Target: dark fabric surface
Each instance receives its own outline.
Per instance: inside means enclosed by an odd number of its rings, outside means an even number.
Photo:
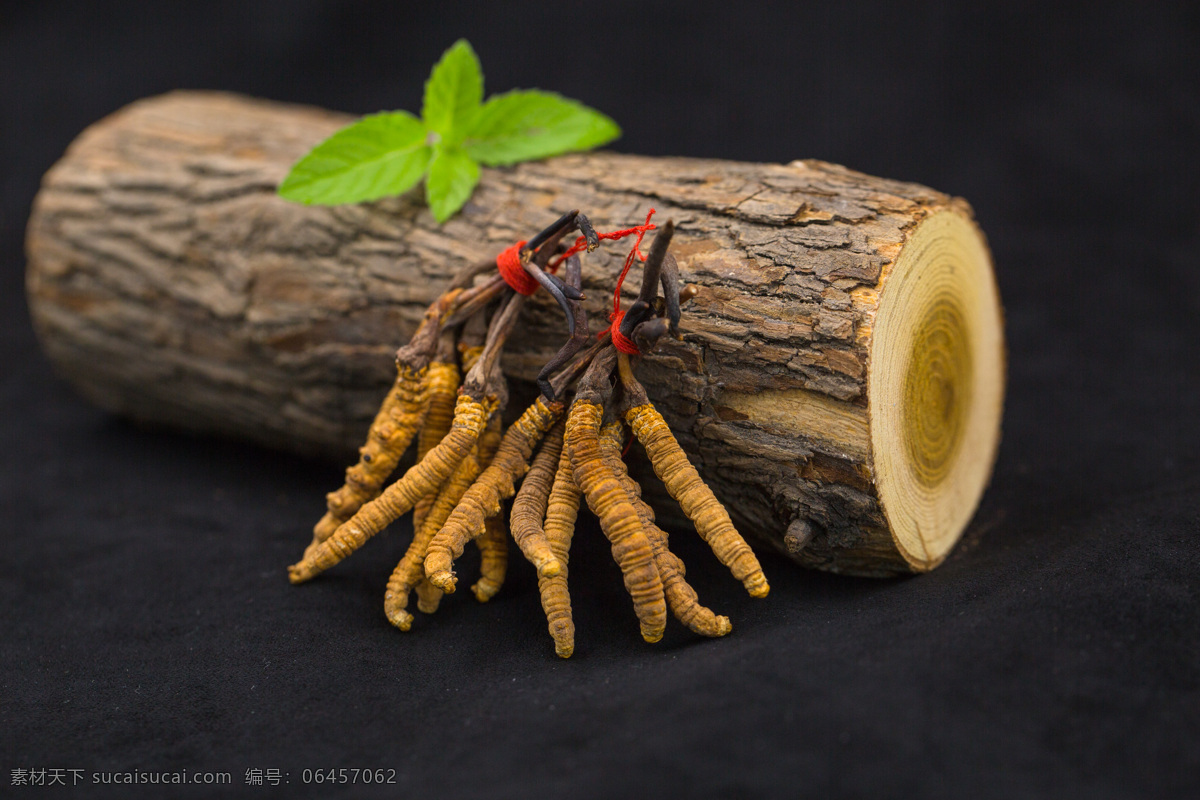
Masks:
[[[776,797],[1188,797],[1200,790],[1200,654],[1197,598],[1200,479],[1200,194],[1198,187],[1200,13],[1194,3],[1094,5],[1081,12],[980,4],[675,5],[609,3],[592,7],[328,2],[73,3],[45,0],[0,11],[0,356],[3,537],[0,576],[0,795],[18,797],[46,791],[9,785],[16,769],[138,770],[231,772],[224,794],[364,796],[364,787],[302,784],[304,769],[377,768],[396,772],[383,796]],[[486,607],[459,593],[403,636],[381,614],[383,584],[407,537],[401,526],[313,584],[293,589],[284,579],[341,468],[237,445],[139,429],[92,409],[56,378],[35,344],[23,298],[23,228],[39,177],[87,124],[135,99],[179,87],[227,89],[354,112],[418,107],[428,66],[460,35],[480,52],[490,92],[536,84],[608,111],[626,130],[619,151],[777,161],[813,156],[968,197],[992,243],[1007,314],[1010,374],[1003,443],[993,482],[962,544],[938,571],[916,578],[876,582],[811,573],[766,555],[771,597],[751,601],[696,542],[675,537],[702,599],[734,620],[728,639],[703,642],[673,626],[658,646],[642,644],[617,571],[594,525],[581,529],[571,561],[579,647],[569,662],[554,658],[529,568],[514,561],[508,586]],[[164,796],[162,789],[79,786],[64,795]],[[291,783],[278,789],[245,785],[247,769],[281,769]],[[212,789],[187,786],[165,794],[205,797]]]

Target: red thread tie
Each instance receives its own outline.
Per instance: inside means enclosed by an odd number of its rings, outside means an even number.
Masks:
[[[496,258],[497,268],[505,282],[517,293],[527,296],[534,294],[540,285],[524,268],[520,260],[520,250],[528,241],[522,240],[501,252]]]
[[[625,311],[617,310],[610,315],[611,327],[610,326],[611,339],[616,349],[620,352],[630,355],[639,355],[640,351],[635,342],[621,333],[620,327]]]
[[[623,282],[635,258],[645,262],[646,256],[639,249],[645,233],[657,227],[649,221],[656,210],[651,207],[642,225],[616,231],[598,233],[597,238],[601,240],[619,240],[632,235],[637,235],[634,244],[626,259],[615,288],[613,310],[609,317],[611,325],[598,336],[610,331],[614,346],[620,351],[628,355],[639,355],[640,351],[632,340],[622,334],[619,329],[624,313],[620,308],[620,293]],[[502,251],[496,258],[497,268],[503,279],[514,291],[527,296],[535,293],[540,284],[524,269],[520,259],[520,250],[528,241],[522,240]],[[547,270],[554,273],[564,260],[584,250],[587,245],[586,237],[581,235],[569,249],[549,262]]]
[[[601,238],[617,238],[636,233],[636,239],[625,261],[614,290],[613,311],[609,314],[611,340],[618,351],[628,355],[639,355],[640,351],[634,341],[623,335],[619,329],[625,312],[620,309],[620,295],[622,286],[635,258],[643,261],[647,258],[640,250],[640,244],[646,232],[656,228],[649,222],[656,209],[650,208],[643,225],[615,233],[620,235],[601,235]]]

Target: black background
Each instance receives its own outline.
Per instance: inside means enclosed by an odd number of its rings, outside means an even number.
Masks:
[[[1200,198],[1196,150],[1200,140],[1200,14],[1195,3],[1083,4],[1071,12],[1009,3],[631,4],[232,2],[125,4],[44,2],[0,6],[0,358],[3,540],[0,544],[0,786],[18,768],[227,771],[246,797],[272,793],[242,786],[247,768],[284,770],[298,795],[304,768],[394,768],[391,796],[520,797],[547,791],[570,796],[1129,797],[1193,795],[1200,783],[1200,657],[1197,598],[1200,479]],[[529,571],[515,561],[505,591],[485,607],[460,594],[403,636],[381,614],[383,583],[405,540],[403,530],[381,539],[325,577],[297,590],[284,579],[342,466],[134,427],[89,407],[52,374],[33,337],[23,297],[23,229],[39,177],[85,126],[132,100],[176,88],[220,88],[354,112],[418,108],[428,68],[456,38],[467,36],[481,57],[489,92],[539,85],[605,110],[625,127],[618,151],[776,161],[813,156],[968,197],[990,239],[1007,314],[1010,374],[1003,443],[993,481],[963,543],[939,570],[918,578],[874,582],[806,572],[766,555],[771,598],[751,601],[696,543],[676,537],[702,599],[734,620],[732,636],[703,642],[674,627],[658,646],[642,644],[617,571],[594,527],[581,529],[572,560],[579,647],[569,662],[555,659]]]

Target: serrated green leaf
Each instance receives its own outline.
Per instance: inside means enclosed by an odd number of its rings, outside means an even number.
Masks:
[[[334,205],[367,201],[407,191],[419,181],[428,166],[432,151],[426,143],[427,131],[421,121],[406,112],[384,112],[366,117],[332,135],[295,164],[279,188],[278,193],[287,199],[308,204]]]
[[[458,147],[439,147],[430,166],[429,176],[426,181],[426,196],[428,205],[439,224],[450,218],[464,205],[471,195],[480,177],[480,169],[478,163]]]
[[[433,69],[425,86],[422,117],[427,127],[438,134],[451,145],[457,142],[479,108],[483,98],[483,77],[479,61],[469,43],[464,39],[460,39],[446,51]]]
[[[491,97],[477,115],[463,142],[463,147],[469,155],[488,166],[508,165],[526,160],[545,158],[567,152],[593,148],[614,140],[621,134],[620,128],[608,117],[582,104],[553,93],[534,90],[518,90]]]
[[[445,51],[426,81],[422,121],[405,112],[386,112],[368,117],[328,138],[297,163],[279,188],[279,194],[290,200],[331,205],[367,201],[402,193],[428,175],[426,198],[438,222],[444,222],[463,206],[479,181],[480,164],[505,165],[600,146],[620,136],[620,128],[604,114],[553,93],[534,90],[509,92],[482,103],[483,77],[478,59],[467,41],[461,39]]]

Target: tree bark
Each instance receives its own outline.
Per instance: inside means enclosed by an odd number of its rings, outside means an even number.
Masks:
[[[630,227],[656,208],[655,221],[676,220],[675,252],[685,280],[700,291],[684,310],[684,341],[664,341],[638,372],[680,441],[743,531],[811,566],[863,575],[931,569],[946,555],[906,544],[881,483],[878,429],[885,401],[914,429],[965,414],[969,454],[956,438],[932,472],[972,473],[964,490],[953,477],[943,490],[969,494],[936,536],[956,540],[977,502],[994,457],[1003,379],[999,312],[987,254],[966,202],[918,185],[875,178],[815,160],[776,165],[594,153],[484,171],[478,189],[460,214],[438,227],[417,192],[369,204],[329,208],[286,203],[273,192],[293,161],[348,120],[344,115],[214,93],[179,92],[134,103],[86,130],[45,178],[28,227],[28,300],[41,343],[60,373],[98,405],[135,420],[250,439],[270,446],[343,458],[361,439],[393,374],[392,356],[453,272],[533,233],[570,207],[584,209],[599,230]],[[920,308],[896,330],[935,328],[924,341],[936,351],[945,336],[969,338],[965,378],[913,377],[922,348],[898,354],[900,396],[882,398],[874,388],[877,319],[909,245],[920,230],[939,226],[966,242],[969,280],[983,300],[958,302],[959,328],[945,335]],[[503,361],[509,377],[529,382],[566,335],[558,308],[542,292],[532,298]],[[592,320],[604,319],[625,248],[606,247],[585,258],[585,289]],[[911,253],[913,285],[926,266]],[[625,284],[629,300],[637,290],[636,276]]]

